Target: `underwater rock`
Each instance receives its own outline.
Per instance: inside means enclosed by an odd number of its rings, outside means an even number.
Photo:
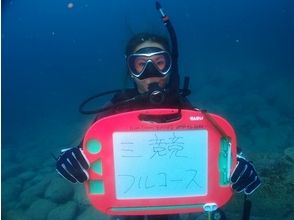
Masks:
[[[73,196],[73,188],[72,184],[57,176],[55,177],[57,178],[52,179],[51,182],[47,188],[45,192],[45,198],[49,199],[57,203],[61,203],[71,199]]]
[[[285,156],[283,161],[288,167],[288,171],[286,175],[285,176],[285,184],[287,185],[289,193],[291,193],[292,194],[294,190],[294,147],[289,147],[284,150],[284,154]]]
[[[275,216],[274,220],[275,219],[288,219],[288,217],[292,215],[293,220],[293,212],[291,212],[293,209],[293,198],[294,184],[293,186],[294,178],[294,165],[289,166],[289,165],[285,160],[285,156],[281,153],[276,153],[270,152],[268,153],[258,154],[253,161],[255,161],[258,166],[256,167],[259,173],[262,183],[259,189],[257,189],[250,197],[255,205],[254,209],[252,209],[252,214],[257,216],[264,212],[264,216]],[[267,219],[273,219],[268,217]]]
[[[97,220],[95,219],[103,220],[107,220],[109,219],[108,216],[104,215],[94,208],[90,206],[90,207],[86,209],[83,213],[76,218],[76,220],[86,220],[84,219],[91,220]]]
[[[19,175],[20,176],[18,177],[24,181],[30,180],[36,175],[35,172],[34,172],[30,170],[28,171],[27,171]]]
[[[11,210],[9,210],[5,213],[4,214],[4,218],[2,219],[11,220],[32,220],[32,218],[21,209],[15,209]]]
[[[27,214],[31,216],[32,218],[32,220],[46,220],[49,213],[52,210],[57,206],[56,204],[48,200],[44,199],[38,199],[31,205],[27,211]]]
[[[37,199],[41,198],[35,195],[32,195],[26,194],[26,196],[22,195],[19,200],[18,202],[19,206],[20,207],[25,209],[26,208],[30,207],[31,204],[35,202],[33,201],[39,200]]]
[[[33,184],[32,183],[29,187],[28,185],[26,189],[21,195],[22,196],[31,196],[29,195],[43,196],[44,193],[46,189],[50,182],[50,179],[46,178],[42,179],[40,182]]]
[[[16,199],[21,192],[22,188],[22,183],[19,179],[15,178],[10,178],[9,180],[2,183],[2,200],[4,207],[9,203]]]
[[[32,181],[26,183],[26,185],[27,185],[25,189],[20,195],[19,202],[21,207],[27,207],[31,205],[35,200],[41,197],[43,197],[45,191],[51,180],[49,179],[51,178],[45,178],[43,177],[39,182],[32,184],[31,185]]]
[[[90,203],[87,197],[84,186],[80,184],[78,186],[77,183],[74,187],[74,198],[73,198],[74,200],[77,204],[79,208],[79,210],[85,211],[84,210],[89,207]]]
[[[10,178],[8,181],[2,182],[1,193],[1,206],[2,214],[4,209],[5,213],[11,209],[15,209],[19,207],[19,194],[22,192],[23,188],[23,182],[19,179],[16,177],[14,178]],[[1,220],[1,216],[0,218]]]
[[[69,202],[63,205],[60,205],[58,206],[49,213],[47,220],[68,220],[75,219],[76,214],[78,210],[77,205],[75,202],[69,201]]]
[[[24,168],[20,165],[16,165],[12,164],[14,165],[10,165],[4,166],[2,168],[2,180],[6,180],[13,177],[17,176],[23,169]]]
[[[53,176],[57,176],[55,175],[45,175],[45,176],[42,174],[38,173],[38,175],[36,175],[29,181],[28,181],[24,184],[24,188],[27,188],[33,185],[36,185],[40,183],[40,182],[44,182],[44,181],[48,183],[48,185],[53,177]]]
[[[39,170],[39,173],[45,175],[55,173],[53,174],[57,174],[54,172],[56,172],[55,168],[55,164],[53,167],[53,165],[50,167],[44,167]]]
[[[289,163],[294,165],[294,147],[291,147],[287,148],[284,150],[285,158],[285,162]]]

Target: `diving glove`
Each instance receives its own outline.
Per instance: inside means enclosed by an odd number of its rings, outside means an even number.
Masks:
[[[248,195],[252,193],[260,186],[261,182],[254,167],[252,162],[248,161],[243,157],[239,155],[237,155],[237,165],[231,177],[232,187],[236,192],[240,192],[244,191],[245,194]]]
[[[77,182],[82,183],[89,179],[89,176],[87,170],[90,166],[89,162],[83,153],[82,149],[78,147],[73,147],[75,148],[72,148],[61,150],[61,153],[57,160],[56,165],[56,169],[58,173],[59,174],[64,178],[73,183]]]

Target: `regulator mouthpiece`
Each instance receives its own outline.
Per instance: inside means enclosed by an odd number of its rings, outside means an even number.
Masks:
[[[149,83],[148,90],[149,99],[150,103],[157,105],[162,104],[164,102],[165,98],[165,94],[164,90],[160,87],[158,83],[151,83],[150,85]]]

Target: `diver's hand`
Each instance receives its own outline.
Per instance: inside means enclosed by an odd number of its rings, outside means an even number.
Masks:
[[[236,192],[240,192],[244,191],[245,194],[248,195],[252,193],[260,186],[261,182],[254,167],[252,162],[246,160],[244,157],[237,155],[237,165],[231,177],[232,187]]]
[[[77,182],[82,183],[88,180],[89,176],[87,171],[86,170],[90,168],[89,161],[88,161],[83,153],[82,149],[78,147],[73,147],[75,148],[71,148],[63,150],[62,150],[60,155],[56,163],[56,169],[59,174],[64,178],[73,183]]]

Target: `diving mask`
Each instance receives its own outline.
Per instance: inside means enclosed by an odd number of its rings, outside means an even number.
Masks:
[[[132,76],[137,78],[139,79],[143,79],[151,77],[163,77],[167,75],[171,69],[172,61],[170,54],[166,51],[160,48],[154,47],[146,47],[148,48],[143,48],[130,55],[127,57],[127,61],[130,72]]]

